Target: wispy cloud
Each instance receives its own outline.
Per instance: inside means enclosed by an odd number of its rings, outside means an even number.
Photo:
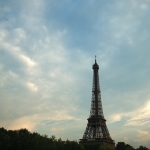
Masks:
[[[141,130],[137,130],[138,133],[137,136],[133,141],[136,143],[142,143],[143,145],[147,145],[148,141],[149,143],[150,136],[150,132],[148,131]]]
[[[143,105],[145,106],[143,106],[138,109],[136,109],[130,112],[123,112],[115,114],[114,114],[111,116],[110,117],[111,121],[109,122],[113,123],[118,121],[125,120],[125,126],[142,126],[150,122],[149,116],[150,114],[150,101],[148,101]]]

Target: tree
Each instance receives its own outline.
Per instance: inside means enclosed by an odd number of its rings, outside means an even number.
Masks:
[[[115,150],[115,148],[108,146],[100,146],[99,150]]]
[[[127,144],[126,145],[126,150],[135,150],[131,145]]]
[[[126,144],[123,142],[118,142],[116,146],[116,150],[134,150],[134,148],[128,144]]]
[[[126,150],[126,144],[123,142],[118,142],[116,146],[116,150]]]
[[[143,146],[138,146],[140,147],[136,149],[138,150],[149,150],[149,149]]]

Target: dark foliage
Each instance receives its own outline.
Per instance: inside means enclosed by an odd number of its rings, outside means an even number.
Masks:
[[[149,150],[149,149],[143,146],[138,147],[140,148],[135,149],[131,146],[128,144],[123,143],[125,142],[118,142],[116,146],[116,150]]]
[[[92,145],[84,145],[84,146],[75,141],[71,141],[67,140],[68,141],[63,141],[60,139],[56,140],[55,136],[50,137],[50,138],[46,135],[41,135],[37,133],[33,132],[34,133],[29,132],[27,129],[13,130],[15,131],[9,130],[7,131],[6,129],[2,128],[0,128],[0,150],[114,150],[113,148],[108,146]],[[116,146],[116,150],[133,150],[135,149],[131,146],[122,142],[118,142],[118,143]],[[141,146],[136,150],[149,150],[148,148]]]
[[[126,144],[123,142],[118,142],[116,146],[116,150],[134,150],[134,148],[128,144]]]
[[[137,148],[137,150],[149,150],[149,149],[143,146],[139,146],[141,147]]]
[[[96,144],[92,144],[94,145],[84,145],[84,149],[87,150],[99,150],[99,148],[100,146]]]
[[[83,146],[79,144],[75,141],[63,141],[60,139],[56,140],[55,136],[53,136],[49,138],[48,137],[47,135],[42,135],[42,136],[39,134],[34,132],[34,133],[29,132],[27,129],[23,129],[12,131],[13,130],[8,130],[8,131],[3,128],[0,128],[0,150],[84,150]]]

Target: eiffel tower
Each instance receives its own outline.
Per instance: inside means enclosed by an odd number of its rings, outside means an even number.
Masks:
[[[101,94],[99,82],[99,77],[98,73],[99,67],[96,61],[96,55],[95,57],[95,63],[92,68],[93,68],[93,78],[92,95],[91,106],[90,115],[88,119],[87,119],[88,121],[87,126],[83,135],[83,137],[84,138],[80,139],[79,143],[84,144],[93,144],[108,145],[114,147],[115,147],[115,143],[114,142],[111,138],[108,130],[106,125],[106,121],[104,117],[103,112],[101,100]]]

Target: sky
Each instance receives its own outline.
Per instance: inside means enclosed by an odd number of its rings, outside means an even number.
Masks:
[[[116,143],[121,141],[136,147],[142,145],[150,148],[150,71],[149,67],[150,63],[150,0],[79,0],[0,0],[0,98],[0,126],[10,130],[17,130],[22,128],[26,128],[30,131],[48,135],[49,137],[53,135],[64,140],[76,140],[81,139],[85,130],[90,112],[92,93],[92,86],[93,72],[92,68],[96,54],[99,67],[99,74],[102,99],[102,104],[107,126],[111,136]]]

